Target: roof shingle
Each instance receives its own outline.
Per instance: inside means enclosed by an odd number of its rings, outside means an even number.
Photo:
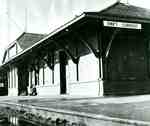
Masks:
[[[28,33],[24,33],[15,41],[20,45],[21,49],[23,49],[24,50],[35,44],[37,42],[44,38],[46,35],[40,34]]]
[[[150,10],[148,9],[135,6],[122,3],[116,2],[118,3],[116,3],[113,5],[107,8],[102,11],[98,12],[90,12],[86,13],[87,15],[94,16],[98,16],[102,18],[111,19],[112,17],[112,21],[114,19],[121,20],[123,19],[128,20],[133,22],[133,21],[137,22],[146,23],[150,23]]]

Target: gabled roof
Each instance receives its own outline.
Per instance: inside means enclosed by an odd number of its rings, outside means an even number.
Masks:
[[[61,32],[65,32],[66,34],[67,30],[65,29],[71,28],[75,25],[80,24],[83,19],[87,20],[92,18],[96,19],[95,18],[103,20],[113,20],[122,21],[133,22],[146,23],[150,23],[150,10],[148,9],[143,8],[117,2],[116,3],[101,11],[97,12],[85,12],[83,13],[79,16],[77,16],[73,19],[67,23],[56,29],[50,33],[46,36],[41,36],[44,38],[40,39],[37,39],[37,41],[33,41],[31,45],[28,45],[26,41],[26,43],[23,43],[24,39],[25,41],[28,40],[29,42],[30,38],[29,40],[30,36],[32,38],[30,35],[26,34],[25,35],[22,39],[18,39],[19,42],[20,40],[20,45],[25,49],[20,53],[16,55],[16,56],[9,60],[0,67],[0,68],[8,63],[13,61],[13,62],[17,61],[17,58],[22,56],[23,54],[27,53],[34,48],[38,47],[40,45],[48,39],[53,37],[54,36],[63,33]],[[25,37],[26,35],[27,39]]]
[[[101,18],[102,19],[119,20],[125,20],[133,22],[148,23],[150,23],[150,10],[148,9],[143,8],[135,6],[122,3],[121,3],[118,2],[113,5],[107,8],[102,11],[98,12],[87,12],[86,14],[90,16],[97,17]]]
[[[22,51],[30,47],[36,43],[37,42],[44,38],[46,35],[42,34],[28,33],[25,32],[21,34],[16,40],[9,44],[9,45],[5,51],[4,54],[2,63],[4,63],[5,59],[6,59],[7,51],[8,49],[9,51],[9,47],[10,49],[13,45],[18,44],[22,50]]]
[[[20,48],[24,50],[30,47],[36,43],[37,42],[44,38],[46,35],[41,34],[29,33],[25,33],[25,32],[18,38],[17,38],[16,42],[19,44]]]
[[[101,12],[102,16],[103,14],[106,15],[112,15],[116,16],[115,15],[119,17],[129,17],[127,18],[131,17],[133,18],[133,17],[137,18],[146,19],[150,19],[150,10],[143,8],[134,6],[121,3],[117,3],[113,6],[112,6],[104,11]]]

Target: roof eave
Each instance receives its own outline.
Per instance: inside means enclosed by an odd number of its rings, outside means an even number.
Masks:
[[[109,14],[105,15],[101,15],[96,12],[97,13],[92,13],[94,12],[90,13],[86,13],[86,16],[90,18],[93,18],[102,20],[106,20],[121,21],[131,22],[138,23],[150,23],[150,19],[144,18],[140,18],[132,16],[133,17],[128,16],[124,17],[126,16],[123,16],[119,15],[121,16],[117,15],[107,15]]]
[[[67,23],[63,25],[57,29],[56,29],[53,31],[48,35],[36,43],[30,47],[24,50],[10,59],[0,66],[0,70],[1,69],[6,66],[10,63],[11,63],[16,60],[18,59],[16,58],[18,58],[31,50],[42,43],[44,41],[50,38],[56,34],[57,34],[62,31],[66,29],[73,24],[77,22],[85,17],[86,17],[85,13],[80,14],[82,15],[76,17]]]

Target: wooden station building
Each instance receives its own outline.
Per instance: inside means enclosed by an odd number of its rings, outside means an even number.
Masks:
[[[11,44],[6,51],[4,56],[3,63],[0,67],[1,80],[8,88],[8,95],[12,96],[23,95],[29,95],[33,86],[36,90],[37,95],[59,95],[63,94],[72,95],[88,95],[93,96],[116,95],[126,95],[145,94],[150,93],[150,10],[117,2],[113,5],[99,12],[85,12],[79,16],[76,17],[70,21],[47,35],[43,35],[28,33],[24,33]]]

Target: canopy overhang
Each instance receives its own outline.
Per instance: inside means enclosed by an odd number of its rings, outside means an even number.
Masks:
[[[67,23],[55,30],[45,37],[30,47],[26,49],[20,53],[16,55],[0,66],[0,70],[1,70],[9,66],[9,64],[16,62],[20,59],[24,57],[26,55],[30,53],[37,48],[48,42],[49,43],[51,42],[56,35],[62,35],[66,34],[75,28],[80,26],[84,22],[88,20],[98,20],[102,21],[106,20],[115,21],[130,22],[143,24],[144,23],[150,23],[150,10],[124,4],[118,2],[113,5],[99,12],[85,12],[81,14],[82,15],[76,17]],[[50,39],[49,40],[49,41],[46,40]]]

